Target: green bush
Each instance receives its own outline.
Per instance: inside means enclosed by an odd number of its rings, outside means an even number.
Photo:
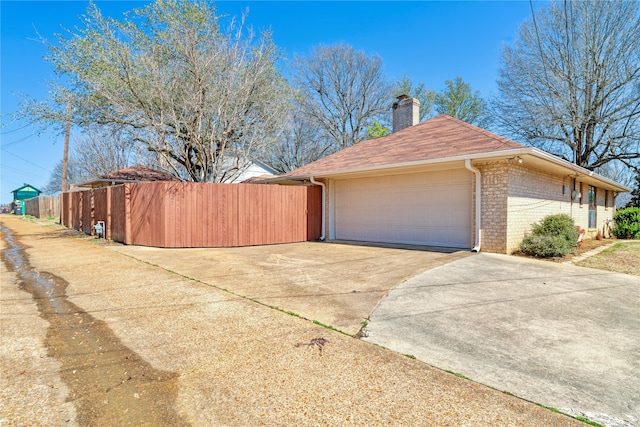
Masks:
[[[527,235],[521,243],[520,246],[521,251],[529,255],[543,258],[550,257],[561,257],[566,255],[574,250],[575,246],[572,247],[564,238],[557,236]]]
[[[526,254],[538,257],[562,257],[574,251],[577,246],[579,233],[572,218],[565,214],[559,214],[555,215],[550,215],[542,219],[540,223],[532,225],[532,234],[525,237],[520,246],[521,251]]]
[[[628,208],[617,210],[613,218],[615,225],[612,233],[618,238],[623,239],[640,239],[640,208],[635,207]]]

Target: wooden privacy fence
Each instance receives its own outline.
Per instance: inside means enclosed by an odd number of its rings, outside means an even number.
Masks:
[[[55,195],[53,196],[40,196],[25,200],[24,205],[24,213],[38,218],[60,218],[60,195]]]
[[[127,244],[170,248],[229,247],[299,242],[318,239],[321,234],[322,196],[320,187],[290,186],[250,184],[224,184],[168,182],[148,182],[127,184],[97,189],[63,193],[61,221],[65,226],[91,233],[97,221],[104,221],[107,238]]]

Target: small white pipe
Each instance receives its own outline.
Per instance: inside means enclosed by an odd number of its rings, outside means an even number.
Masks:
[[[465,167],[469,170],[475,174],[476,183],[475,188],[475,234],[476,236],[475,241],[476,245],[472,248],[472,252],[479,252],[481,247],[481,171],[471,165],[471,159],[465,159]]]
[[[325,205],[325,194],[326,186],[324,183],[314,180],[316,179],[312,176],[309,177],[311,183],[317,185],[321,186],[322,190],[322,196],[321,200],[322,211],[321,216],[322,214],[321,227],[321,233],[320,240],[323,241],[325,240],[325,218],[326,214]]]

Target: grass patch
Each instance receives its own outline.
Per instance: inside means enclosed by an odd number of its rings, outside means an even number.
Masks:
[[[623,244],[621,243],[617,243],[613,245],[613,246],[602,251],[601,251],[599,255],[603,255],[610,254],[614,253],[616,250],[619,250],[623,248]]]
[[[455,376],[459,378],[460,378],[471,381],[471,379],[462,374],[453,371],[447,370],[444,371]]]
[[[558,414],[564,415],[582,422],[589,425],[596,427],[604,427],[604,426],[596,422],[583,417],[578,416],[576,417],[569,415],[559,410],[558,409],[534,402],[536,405],[543,408]]]
[[[411,359],[416,360],[416,357],[414,355],[408,354],[402,354],[406,357]]]
[[[575,419],[589,425],[597,427],[602,427],[604,426],[594,421],[587,419],[583,417],[575,417]]]
[[[350,335],[330,325],[327,325],[320,322],[316,320],[312,320],[315,325],[321,326],[325,328],[342,334],[350,336]]]
[[[580,266],[610,271],[640,276],[640,242],[620,242],[596,255],[578,263],[579,267]]]
[[[544,405],[543,404],[535,403],[536,405],[548,410],[552,411],[552,412],[564,415],[567,415],[565,414],[559,410],[555,408]]]

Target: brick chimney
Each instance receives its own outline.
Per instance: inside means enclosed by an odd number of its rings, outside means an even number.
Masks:
[[[420,103],[418,99],[410,97],[409,95],[401,95],[397,97],[397,101],[393,103],[393,118],[392,129],[393,133],[414,125],[419,123],[419,109]]]

